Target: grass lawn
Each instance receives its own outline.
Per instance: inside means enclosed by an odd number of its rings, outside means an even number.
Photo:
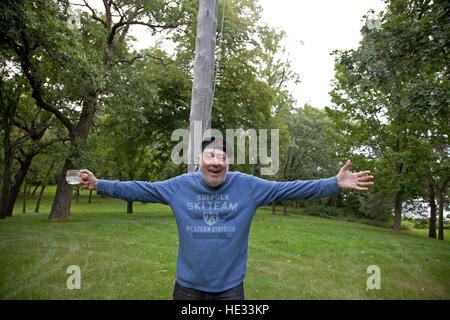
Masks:
[[[93,203],[87,203],[88,191],[83,191],[78,205],[73,200],[71,221],[47,221],[55,188],[48,189],[41,206],[41,213],[34,213],[35,197],[28,197],[27,214],[22,214],[22,197],[18,201],[13,216],[0,222],[0,299],[171,299],[176,270],[178,239],[175,221],[169,207],[164,205],[134,203],[134,214],[126,214],[126,202],[120,200],[93,196]],[[257,211],[250,232],[247,274],[244,284],[247,299],[450,299],[450,243],[427,238],[423,233],[406,232],[396,233],[389,229],[360,224],[299,215],[286,216],[271,216],[271,208],[265,206]],[[381,270],[381,289],[367,290],[367,267],[376,264]],[[81,289],[67,289],[66,282],[70,274],[65,272],[70,265],[79,265],[81,272]]]

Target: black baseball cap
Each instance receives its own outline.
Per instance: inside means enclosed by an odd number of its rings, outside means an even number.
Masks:
[[[202,143],[202,152],[206,149],[213,149],[222,151],[226,153],[227,157],[231,157],[232,155],[232,148],[225,139],[221,138],[223,137],[211,136],[211,138],[203,140]]]

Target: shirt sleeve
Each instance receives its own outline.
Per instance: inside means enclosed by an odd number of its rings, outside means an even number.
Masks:
[[[99,195],[103,195],[128,201],[137,201],[145,203],[151,202],[154,203],[160,203],[168,205],[170,200],[177,190],[177,178],[173,178],[160,182],[127,181],[117,181],[99,180],[97,188],[97,192]]]
[[[341,193],[339,186],[338,188],[337,178],[335,177],[325,179],[313,180],[301,180],[285,182],[281,182],[271,181],[252,176],[250,176],[251,180],[250,184],[251,188],[251,192],[258,206],[266,205],[276,200],[295,200],[326,197],[333,195],[337,195]]]

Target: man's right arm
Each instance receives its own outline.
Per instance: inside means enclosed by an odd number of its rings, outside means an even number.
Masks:
[[[140,181],[112,181],[97,179],[92,173],[87,170],[81,170],[82,176],[82,180],[80,184],[81,189],[96,190],[98,194],[129,201],[149,202],[169,204],[170,196],[174,191],[173,189],[173,185],[170,180],[152,183]]]

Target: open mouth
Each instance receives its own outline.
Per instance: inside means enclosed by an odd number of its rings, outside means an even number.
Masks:
[[[208,170],[211,175],[214,176],[219,176],[222,170],[219,168],[215,169],[217,168],[209,168]]]

